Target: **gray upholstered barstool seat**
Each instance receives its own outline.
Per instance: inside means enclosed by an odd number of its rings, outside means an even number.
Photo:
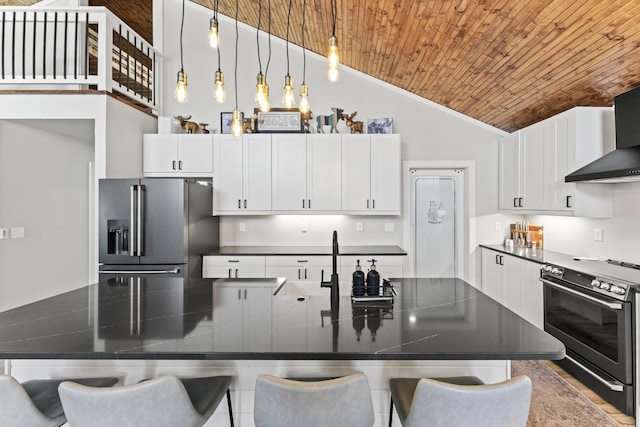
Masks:
[[[266,375],[260,375],[256,381],[254,411],[254,420],[256,427],[287,427],[294,426],[317,427],[335,427],[339,426],[358,427],[371,427],[375,421],[370,388],[366,377],[362,374],[354,374],[333,379],[316,381],[298,381]]]
[[[70,382],[63,382],[59,388],[62,404],[71,427],[109,427],[114,426],[125,427],[152,426],[156,427],[169,426],[199,427],[205,424],[218,406],[223,397],[227,396],[231,426],[234,426],[229,389],[232,378],[228,376],[221,376],[201,378],[186,378],[182,379],[168,375],[134,384],[106,389],[93,388]]]
[[[6,375],[0,375],[0,425],[4,427],[56,427],[65,423],[66,419],[58,392],[59,384],[70,379],[42,379],[25,381],[22,385],[13,377]],[[97,387],[110,387],[118,382],[118,378],[77,378],[70,380]]]
[[[525,427],[527,422],[531,398],[531,380],[526,376],[519,376],[503,382],[485,385],[478,377],[454,377],[430,379],[426,378],[393,378],[389,380],[391,395],[391,402],[389,426],[391,427],[394,403],[401,422],[404,427],[450,426],[471,425],[478,427]]]

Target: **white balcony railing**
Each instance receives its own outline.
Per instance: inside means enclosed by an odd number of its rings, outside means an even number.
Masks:
[[[50,88],[86,90],[91,89],[119,93],[155,111],[160,110],[161,53],[104,7],[45,8],[31,7],[0,7],[0,90],[18,89],[40,90],[44,87]]]

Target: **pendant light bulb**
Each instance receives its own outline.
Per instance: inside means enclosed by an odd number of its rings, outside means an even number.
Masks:
[[[234,137],[238,137],[242,135],[243,133],[242,119],[240,111],[236,108],[235,108],[232,113],[231,133]]]
[[[268,112],[270,111],[269,90],[269,86],[265,81],[264,88],[264,98],[262,102],[259,107],[260,111],[263,112]]]
[[[218,21],[216,18],[211,18],[210,22],[209,35],[209,43],[212,48],[218,48],[219,42]]]
[[[174,95],[176,99],[179,103],[185,103],[188,101],[187,80],[187,74],[182,70],[178,72],[177,79],[177,83]]]
[[[284,91],[283,98],[283,103],[286,108],[291,108],[295,106],[295,100],[293,92],[292,79],[288,73],[285,77]]]
[[[308,114],[310,110],[310,107],[308,97],[308,89],[307,85],[303,83],[300,87],[300,103],[299,110],[300,112],[303,116]]]
[[[224,103],[226,100],[226,94],[224,86],[224,74],[219,70],[215,72],[214,93],[214,99],[219,103]]]
[[[339,59],[337,41],[337,37],[334,35],[332,35],[329,40],[328,63],[328,77],[330,81],[334,82],[338,80],[339,72],[338,73]]]
[[[261,73],[257,74],[256,92],[254,100],[256,104],[260,107],[264,103],[266,95],[266,90],[265,88],[266,84],[266,80],[265,76]]]

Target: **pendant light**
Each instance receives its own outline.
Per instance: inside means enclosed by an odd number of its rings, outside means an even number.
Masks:
[[[329,40],[328,61],[328,76],[329,80],[333,82],[337,81],[339,74],[338,70],[339,62],[338,48],[337,44],[338,44],[337,38],[335,34],[336,28],[336,17],[337,11],[336,0],[332,0],[332,14],[333,18],[332,31],[332,35]]]
[[[219,45],[219,36],[218,13],[218,0],[215,0],[214,5],[214,16],[210,19],[209,34],[209,43],[212,48],[217,49]]]
[[[235,63],[234,76],[235,98],[235,107],[232,113],[232,117],[231,130],[232,135],[236,137],[240,137],[243,132],[242,120],[242,116],[238,108],[237,81],[238,45],[238,0],[236,0],[235,25],[236,38],[235,47]]]
[[[216,0],[214,4],[214,18],[211,20],[215,20],[216,26],[216,38],[217,48],[218,68],[214,75],[214,89],[213,96],[217,103],[224,103],[226,100],[226,94],[224,86],[224,75],[221,70],[220,65],[220,54],[219,33],[217,27],[218,5],[218,0]]]
[[[303,1],[302,24],[302,38],[303,60],[303,76],[302,83],[300,87],[300,103],[299,110],[303,118],[307,117],[310,111],[310,107],[308,97],[308,88],[305,81],[306,77],[306,61],[305,38],[304,40],[305,34],[306,0]]]
[[[266,96],[266,78],[262,71],[262,67],[260,51],[260,44],[259,35],[261,23],[262,9],[262,0],[259,0],[259,5],[258,24],[256,33],[257,51],[259,67],[259,73],[257,76],[256,91],[255,98],[255,102],[258,106],[260,111],[264,112],[269,110],[267,109],[265,100]]]
[[[183,0],[182,5],[182,18],[180,34],[180,48],[181,68],[177,75],[177,83],[174,95],[176,99],[179,103],[185,103],[188,101],[187,80],[187,75],[184,71],[183,62],[183,30],[184,24],[185,4],[185,0]]]
[[[294,107],[295,103],[295,99],[293,93],[293,86],[292,79],[289,73],[289,38],[290,18],[292,6],[292,0],[290,0],[289,5],[287,22],[286,41],[286,47],[287,69],[287,73],[284,80],[284,84],[283,103],[286,108],[290,108]]]
[[[269,86],[267,81],[268,73],[271,57],[271,0],[268,0],[268,53],[268,57],[264,78],[265,76],[264,91],[264,98],[263,103],[260,108],[262,112],[266,112],[270,111],[269,90]]]

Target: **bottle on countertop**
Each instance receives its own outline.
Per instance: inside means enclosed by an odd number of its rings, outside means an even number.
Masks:
[[[365,275],[360,265],[360,261],[358,258],[356,267],[354,272],[352,276],[353,280],[352,281],[353,289],[352,287],[353,296],[364,296],[365,292]]]
[[[374,259],[370,260],[372,263],[367,274],[366,280],[367,286],[367,296],[378,296],[380,293],[380,276],[375,264],[376,260]]]

